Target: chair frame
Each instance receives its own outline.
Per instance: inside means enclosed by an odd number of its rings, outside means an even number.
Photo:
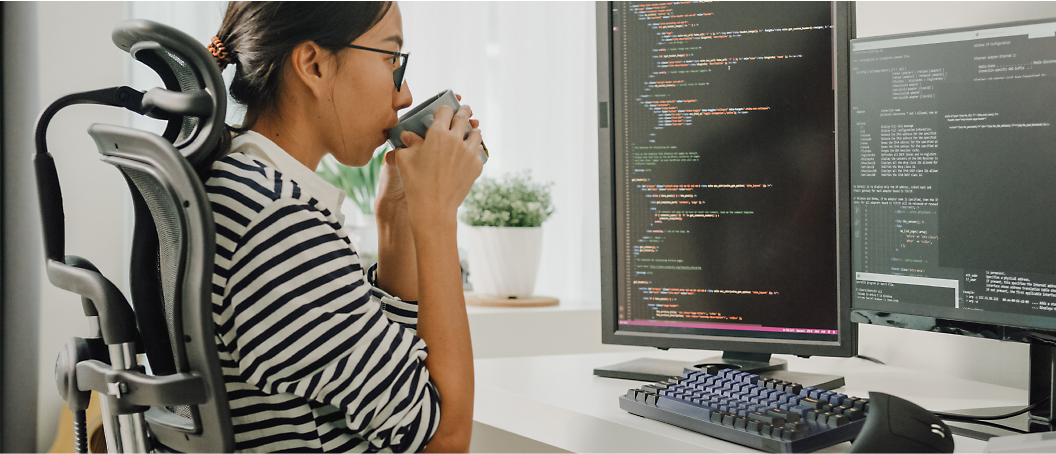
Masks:
[[[224,153],[229,137],[225,124],[226,90],[214,59],[199,42],[171,27],[140,19],[119,23],[112,33],[114,44],[158,72],[167,87],[142,92],[128,87],[116,87],[64,96],[47,108],[38,121],[35,163],[43,225],[47,274],[53,285],[82,296],[82,307],[92,331],[88,338],[72,338],[57,359],[56,373],[59,389],[71,410],[82,417],[92,390],[100,393],[108,452],[188,451],[197,452],[226,452],[234,450],[233,432],[222,371],[215,341],[211,294],[215,239],[214,221],[202,180],[214,160]],[[174,220],[180,246],[172,263],[164,264],[157,246],[139,256],[174,274],[175,284],[167,299],[160,288],[145,302],[133,292],[134,310],[120,290],[85,258],[65,255],[65,235],[61,191],[53,157],[47,150],[46,135],[49,122],[62,108],[78,104],[97,104],[119,107],[169,122],[163,136],[120,126],[93,124],[89,129],[103,161],[121,169],[135,201],[137,224],[136,234],[159,235],[156,223]],[[136,361],[138,353],[151,353],[154,342],[161,342],[172,357],[150,357],[173,362],[170,373],[151,375]],[[171,303],[171,319],[152,324],[139,311],[146,304],[155,304],[158,296]],[[175,216],[166,217],[151,211],[162,204]],[[180,416],[165,407],[186,407],[190,417]],[[165,336],[146,328],[168,326]],[[78,435],[78,452],[84,452],[82,434]],[[139,179],[147,178],[147,186],[140,187]],[[144,196],[155,204],[144,204]]]

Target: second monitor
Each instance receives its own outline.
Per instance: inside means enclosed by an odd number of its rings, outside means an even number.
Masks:
[[[856,350],[856,330],[849,320],[850,274],[841,264],[848,264],[847,179],[848,140],[840,131],[847,131],[847,43],[852,36],[853,11],[847,3],[805,2],[622,3],[599,4],[598,13],[602,255],[603,343],[725,351],[724,359],[745,368],[765,369],[782,368],[769,354],[852,356]],[[598,375],[647,379],[670,375],[671,369],[635,374],[619,370],[598,370]],[[649,369],[651,364],[635,363],[614,369]]]

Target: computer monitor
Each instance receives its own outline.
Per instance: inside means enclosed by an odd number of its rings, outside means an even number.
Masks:
[[[1031,342],[1030,402],[1049,401],[1031,413],[1036,418],[1000,423],[1021,430],[1051,430],[1053,382],[1053,333],[1056,329],[1056,108],[1056,19],[852,40],[851,47],[851,122],[852,256],[854,276],[853,319],[860,322],[1019,341]],[[1011,434],[989,426],[954,427],[954,432],[985,439],[988,433]]]
[[[857,332],[850,320],[849,200],[846,170],[849,151],[847,82],[849,38],[853,37],[853,4],[842,2],[618,2],[598,4],[599,135],[603,343],[723,351],[723,360],[705,360],[757,371],[783,368],[784,361],[771,358],[771,354],[854,356]],[[600,376],[654,380],[681,373],[682,368],[645,360],[594,371]],[[815,381],[800,376],[791,380],[807,385],[833,387],[843,384],[841,376]]]

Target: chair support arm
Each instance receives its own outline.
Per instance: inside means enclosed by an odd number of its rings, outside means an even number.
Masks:
[[[164,376],[152,376],[133,370],[112,369],[109,365],[97,360],[90,360],[77,363],[77,384],[79,389],[85,391],[92,390],[106,396],[110,401],[110,409],[115,414],[127,414],[145,412],[149,406],[170,406],[203,404],[208,400],[203,380],[197,373],[180,373]]]

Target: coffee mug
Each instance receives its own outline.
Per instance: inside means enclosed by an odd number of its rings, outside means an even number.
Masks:
[[[426,132],[433,122],[435,113],[438,108],[445,105],[451,107],[453,111],[457,111],[460,105],[452,90],[447,89],[414,107],[407,113],[400,117],[398,125],[388,131],[388,139],[393,148],[407,147],[400,138],[400,134],[404,131],[410,131],[424,138]],[[481,155],[482,161],[486,163],[489,156],[486,146],[481,143],[483,149]],[[473,127],[467,125],[466,134],[464,138],[468,136]]]

